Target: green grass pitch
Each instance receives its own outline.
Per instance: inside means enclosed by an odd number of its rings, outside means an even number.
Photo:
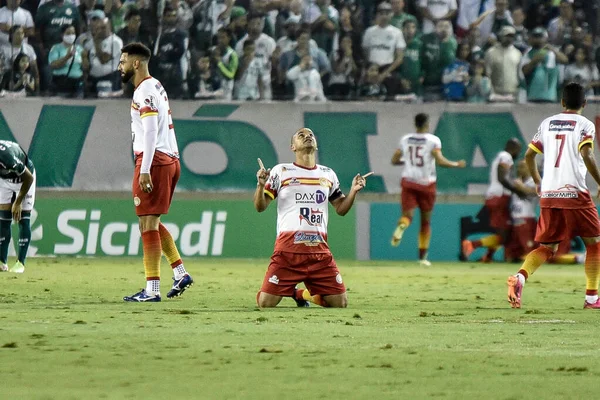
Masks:
[[[339,262],[349,293],[349,309],[295,308],[292,299],[285,299],[277,310],[257,310],[255,296],[266,268],[267,260],[188,260],[186,266],[197,282],[181,298],[166,300],[171,272],[163,260],[163,303],[150,304],[123,303],[122,296],[136,292],[144,283],[141,259],[69,259],[30,259],[25,275],[0,274],[0,399],[286,399],[560,399],[595,398],[598,392],[598,312],[582,309],[585,280],[582,266],[543,266],[525,286],[522,311],[510,309],[506,300],[505,277],[517,270],[517,265],[437,263],[425,270],[412,263]]]

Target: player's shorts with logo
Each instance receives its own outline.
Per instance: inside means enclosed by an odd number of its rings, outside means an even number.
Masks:
[[[279,251],[275,251],[272,256],[268,269],[265,275],[261,289],[262,292],[274,295],[288,297],[293,296],[297,284],[303,282],[312,295],[332,295],[343,294],[346,290],[339,270],[331,253],[295,253]]]
[[[510,195],[502,195],[504,196],[493,197],[486,199],[485,203],[485,207],[487,208],[489,216],[489,222],[491,227],[497,229],[507,229],[511,226],[510,205]]]
[[[432,211],[434,207],[436,196],[436,184],[435,182],[428,185],[422,185],[409,181],[406,179],[402,179],[401,184],[401,206],[402,210],[411,210],[419,207],[420,211],[427,212]]]
[[[21,177],[14,179],[0,179],[0,204],[10,204],[16,195],[20,192],[22,185]],[[36,185],[36,173],[34,169],[33,174],[34,180],[22,203],[22,211],[30,211],[33,209],[35,201]]]
[[[141,157],[137,157],[132,184],[133,199],[137,216],[152,215],[163,215],[168,213],[177,182],[180,176],[180,164],[179,160],[175,158],[170,163],[152,164],[150,174],[153,186],[153,190],[149,193],[143,192],[139,186],[139,180],[141,165]]]
[[[505,258],[509,260],[516,260],[527,254],[539,245],[535,242],[535,238],[537,222],[535,218],[520,218],[513,221],[513,223],[508,241],[505,246]]]
[[[540,217],[538,221],[537,230],[535,240],[540,243],[556,243],[565,240],[569,240],[576,236],[585,237],[593,237],[600,236],[600,221],[596,208],[571,209],[551,208],[540,208]]]

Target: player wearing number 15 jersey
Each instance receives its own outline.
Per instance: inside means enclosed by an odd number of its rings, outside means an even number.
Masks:
[[[186,271],[173,239],[166,227],[160,221],[160,216],[168,212],[180,172],[179,156],[167,93],[159,81],[149,75],[148,64],[151,54],[147,47],[140,43],[132,43],[123,47],[118,69],[125,84],[131,80],[135,87],[131,108],[131,126],[135,167],[132,188],[133,201],[138,218],[143,248],[143,260],[146,279],[146,288],[130,296],[125,296],[122,300],[130,302],[161,302],[160,289],[160,269],[161,253],[165,255],[173,270],[175,282],[167,297],[177,297],[194,282]]]
[[[466,164],[464,160],[454,162],[446,159],[442,153],[440,139],[429,132],[429,115],[421,113],[415,116],[415,123],[416,133],[406,135],[401,138],[399,147],[394,154],[391,161],[393,165],[405,165],[401,181],[401,205],[402,215],[393,234],[391,241],[391,246],[398,246],[405,231],[409,226],[412,220],[415,208],[419,207],[421,214],[421,222],[419,236],[419,259],[421,264],[426,266],[430,265],[427,256],[431,234],[430,221],[436,195],[436,163],[442,167],[459,168],[464,168]]]
[[[600,276],[600,222],[597,210],[586,185],[587,171],[600,186],[600,172],[596,164],[593,149],[595,134],[595,125],[581,114],[586,103],[585,96],[585,89],[577,83],[568,83],[563,90],[562,104],[564,112],[543,120],[525,155],[525,160],[540,194],[540,213],[535,240],[540,243],[540,247],[530,252],[517,274],[508,278],[508,300],[513,308],[520,308],[523,287],[528,277],[532,274],[557,251],[559,242],[580,235],[586,246],[585,272],[586,276],[586,292],[584,308],[599,309],[598,291]],[[537,154],[544,154],[543,178],[541,178],[535,160]]]

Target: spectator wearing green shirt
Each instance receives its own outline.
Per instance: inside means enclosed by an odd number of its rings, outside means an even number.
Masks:
[[[519,67],[519,71],[523,89],[526,91],[527,101],[532,102],[558,102],[558,89],[559,73],[558,64],[564,64],[568,63],[568,57],[559,50],[547,44],[548,34],[544,28],[538,27],[531,32],[530,42],[531,48],[524,54]]]
[[[405,4],[404,0],[391,0],[391,3],[393,15],[390,24],[395,27],[399,29],[403,30],[405,21],[413,21],[416,25],[417,19],[414,15],[404,12],[404,8]]]
[[[445,68],[454,62],[456,51],[458,46],[452,30],[452,26],[449,20],[444,19],[437,22],[436,31],[422,36],[421,62],[423,71],[424,101],[438,101],[442,99],[442,75]]]
[[[334,40],[339,28],[339,14],[337,9],[330,5],[331,0],[316,0],[314,4],[310,5],[306,11],[303,21],[311,25],[312,36],[321,50],[322,49],[329,55],[331,54],[334,46]]]
[[[400,90],[401,94],[415,93],[418,97],[422,95],[422,91],[423,73],[421,63],[421,56],[422,42],[417,36],[417,22],[410,19],[405,19],[402,30],[406,45],[403,62],[399,69],[400,83]]]

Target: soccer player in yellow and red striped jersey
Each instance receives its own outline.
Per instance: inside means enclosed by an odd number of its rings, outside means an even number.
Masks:
[[[584,87],[576,83],[569,83],[564,87],[562,100],[563,112],[548,118],[542,122],[525,155],[526,163],[540,194],[540,213],[535,240],[542,245],[529,253],[517,274],[508,277],[508,300],[513,308],[520,308],[523,288],[528,277],[555,254],[561,241],[577,236],[581,237],[586,246],[585,272],[586,278],[585,309],[600,309],[598,294],[600,279],[600,221],[597,210],[586,184],[587,171],[600,186],[600,172],[596,164],[593,149],[593,143],[595,136],[595,125],[581,114],[586,103]],[[535,160],[537,154],[544,154],[543,180],[540,175]]]
[[[146,280],[146,288],[130,296],[125,296],[123,301],[138,302],[161,302],[160,289],[160,269],[161,253],[164,253],[173,270],[175,282],[167,297],[177,297],[194,282],[186,271],[172,236],[160,221],[160,216],[168,213],[176,185],[180,175],[179,153],[167,94],[161,83],[149,74],[148,63],[152,52],[141,43],[131,43],[123,48],[118,68],[124,83],[132,81],[135,87],[131,107],[133,152],[135,157],[135,168],[132,186],[133,202],[138,216],[144,253],[143,258]]]

